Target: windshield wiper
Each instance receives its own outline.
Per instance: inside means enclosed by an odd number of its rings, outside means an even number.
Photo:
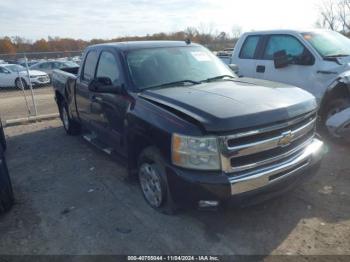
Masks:
[[[217,80],[220,80],[226,78],[235,79],[235,77],[231,75],[221,75],[219,76],[218,76],[206,79],[207,80],[200,81],[203,82],[209,82]]]
[[[333,55],[326,55],[325,58],[332,58],[345,57],[350,55],[348,54],[335,54]]]
[[[154,89],[157,88],[168,87],[182,85],[182,86],[186,84],[190,84],[195,85],[200,84],[202,83],[197,81],[191,80],[182,80],[178,81],[170,82],[155,86],[148,87],[142,90]]]

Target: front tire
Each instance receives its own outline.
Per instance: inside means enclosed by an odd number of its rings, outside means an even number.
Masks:
[[[334,141],[338,141],[342,138],[334,134],[330,131],[326,125],[327,120],[334,115],[349,107],[350,107],[350,100],[345,98],[337,98],[330,101],[326,104],[324,109],[322,113],[321,114],[321,133],[322,133],[327,137]]]
[[[6,212],[10,210],[14,203],[14,198],[11,181],[10,180],[8,169],[6,163],[5,157],[0,152],[1,156],[0,171],[0,214]]]
[[[21,78],[17,78],[15,81],[15,87],[21,89],[26,89],[28,88],[28,84],[26,83],[25,79]]]
[[[60,115],[63,125],[63,126],[65,130],[68,135],[78,135],[80,132],[80,125],[73,120],[70,115],[67,104],[65,102],[61,102],[59,107]]]
[[[174,203],[171,195],[169,189],[168,181],[166,175],[165,166],[165,162],[158,149],[152,147],[148,147],[141,153],[139,158],[138,165],[138,174],[140,186],[145,200],[150,206],[159,212],[169,215],[174,215],[177,209]]]

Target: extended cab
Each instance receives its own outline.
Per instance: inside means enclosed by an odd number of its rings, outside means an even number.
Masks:
[[[313,94],[319,103],[320,127],[324,128],[327,119],[350,106],[350,40],[344,36],[336,32],[327,30],[307,30],[303,31],[287,30],[275,30],[271,31],[252,32],[243,34],[237,43],[233,52],[231,60],[225,62],[231,64],[236,64],[238,67],[238,73],[240,76],[249,77],[280,82],[299,87]],[[332,136],[333,132],[327,133]]]
[[[72,135],[81,133],[88,140],[110,154],[116,154],[125,160],[130,174],[137,175],[146,201],[154,208],[169,213],[179,204],[191,203],[201,207],[215,206],[225,200],[248,200],[259,201],[288,189],[317,170],[323,155],[323,143],[315,135],[315,126],[317,103],[312,95],[298,88],[281,84],[237,77],[214,55],[202,46],[188,42],[150,41],[101,44],[88,47],[84,52],[81,67],[54,71],[53,80],[56,100],[65,130]]]

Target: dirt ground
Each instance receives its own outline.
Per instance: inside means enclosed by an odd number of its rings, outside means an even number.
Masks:
[[[0,217],[0,254],[184,254],[214,254],[219,255],[236,254],[256,254],[260,255],[277,254],[298,254],[315,255],[350,254],[350,146],[328,144],[328,153],[318,174],[309,181],[284,196],[257,206],[213,212],[191,210],[182,212],[176,216],[166,216],[158,213],[146,205],[137,184],[126,181],[126,171],[125,167],[86,142],[80,137],[67,137],[58,119],[34,124],[8,127],[4,130],[8,140],[8,150],[6,154],[16,197],[16,204],[10,212]],[[0,111],[2,120],[27,116],[24,100],[19,91],[6,90],[0,92]],[[47,87],[34,90],[38,104],[38,113],[44,114],[57,112],[51,87]]]
[[[81,138],[67,136],[58,120],[7,128],[8,148],[7,157],[17,202],[12,211],[0,218],[0,254],[258,254],[262,255],[271,254],[350,254],[350,163],[349,159],[350,147],[331,145],[321,170],[315,177],[295,190],[277,199],[252,207],[213,212],[192,210],[182,212],[176,216],[168,216],[157,213],[146,204],[137,185],[127,181],[125,167],[90,145]]]

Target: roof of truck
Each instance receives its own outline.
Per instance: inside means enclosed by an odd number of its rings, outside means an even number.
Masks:
[[[186,41],[130,41],[126,42],[120,42],[106,43],[89,46],[91,47],[110,46],[118,48],[120,50],[125,51],[137,49],[153,48],[166,47],[177,47],[194,46],[198,46],[198,44],[192,43],[187,44]]]
[[[291,34],[309,32],[325,31],[329,31],[331,30],[323,29],[307,28],[305,29],[282,29],[266,30],[256,31],[246,32],[245,34],[282,34]]]

